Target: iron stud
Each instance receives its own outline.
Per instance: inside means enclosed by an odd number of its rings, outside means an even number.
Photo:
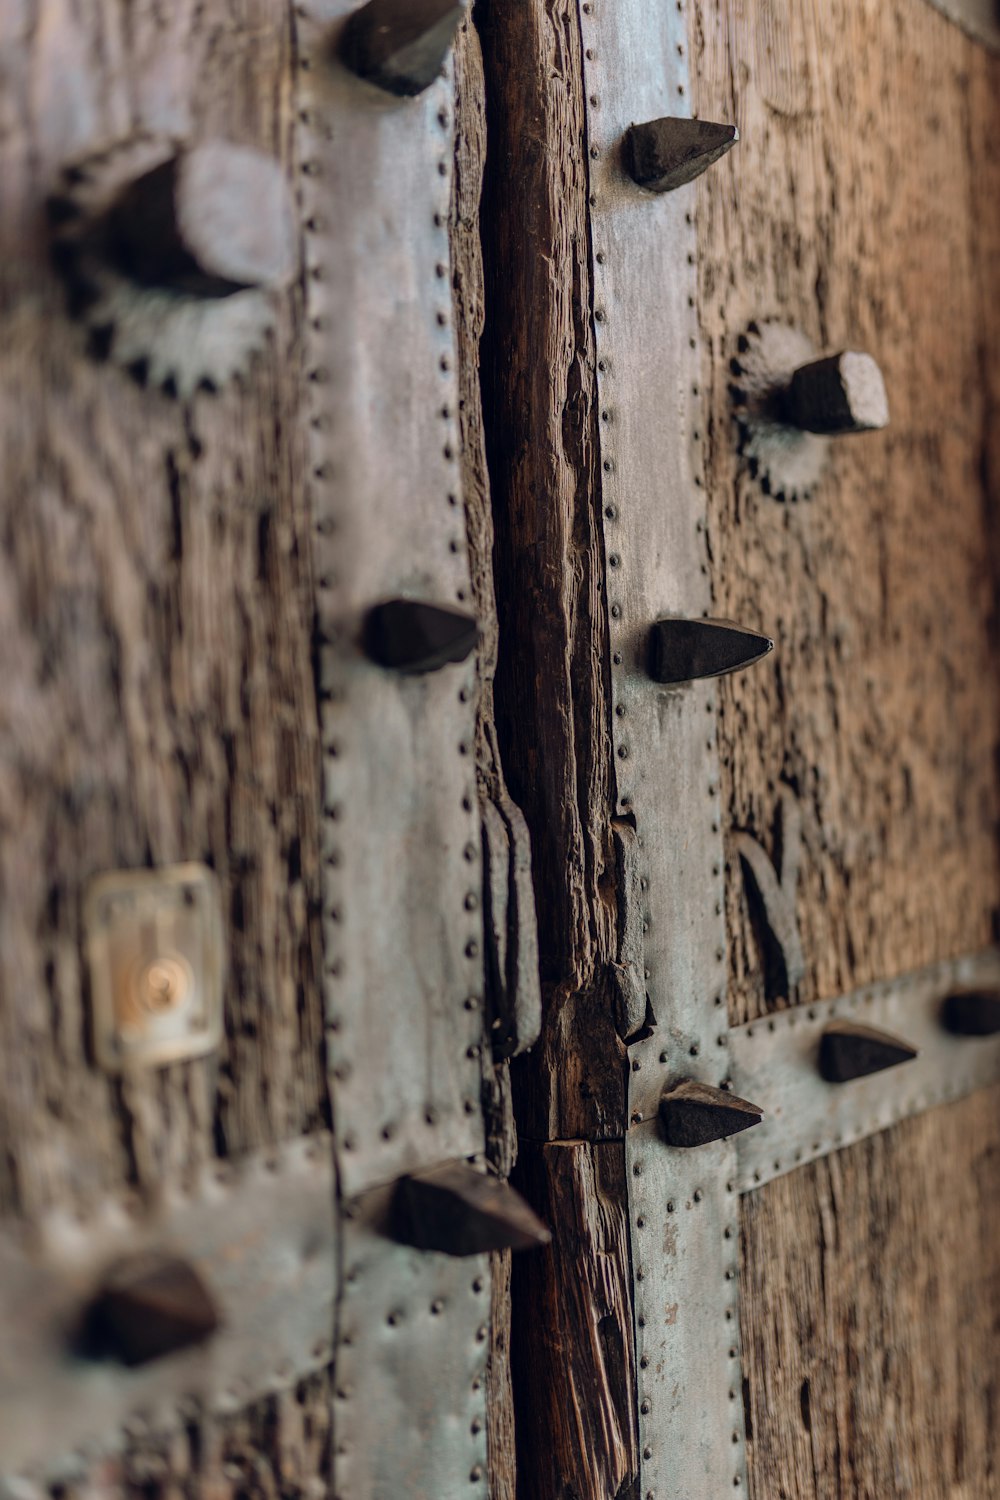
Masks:
[[[882,374],[875,360],[866,353],[846,351],[799,366],[779,399],[780,414],[788,424],[801,430],[827,435],[841,435],[885,428],[889,421],[888,401]]]
[[[624,139],[624,159],[629,174],[638,185],[659,193],[673,190],[695,179],[731,149],[740,140],[737,126],[677,117],[664,117],[629,127]]]
[[[726,620],[665,618],[654,622],[649,638],[648,671],[652,680],[665,684],[678,684],[722,675],[746,668],[770,653],[774,643],[768,636]]]
[[[731,1093],[691,1079],[686,1079],[666,1090],[660,1099],[659,1114],[664,1138],[669,1145],[686,1148],[699,1146],[731,1136],[760,1123],[764,1114],[759,1107]]]
[[[422,673],[464,660],[474,648],[478,639],[478,628],[474,618],[462,612],[419,601],[394,599],[373,607],[365,618],[364,643],[368,656],[379,665],[406,673]]]
[[[85,1331],[86,1349],[95,1355],[115,1359],[128,1366],[137,1366],[205,1341],[219,1326],[220,1318],[209,1293],[194,1268],[181,1258],[156,1252],[143,1252],[125,1258],[110,1269],[88,1311]]]
[[[906,1042],[890,1034],[852,1021],[832,1021],[824,1031],[820,1041],[819,1068],[822,1077],[831,1083],[842,1083],[878,1072],[914,1059],[918,1052]]]
[[[404,1177],[398,1183],[393,1197],[392,1216],[395,1239],[423,1250],[437,1250],[455,1256],[468,1256],[508,1248],[518,1250],[537,1248],[550,1242],[551,1234],[524,1199],[506,1182],[478,1170],[464,1160],[456,1160]]]
[[[439,74],[466,9],[465,0],[371,0],[352,14],[343,31],[339,48],[341,59],[350,70],[381,89],[402,97],[416,96],[428,88]]]
[[[952,993],[944,1000],[942,1010],[942,1020],[946,1029],[956,1035],[969,1036],[989,1036],[1000,1033],[1000,990],[984,990]]]
[[[277,286],[288,280],[295,263],[295,216],[290,192],[280,164],[259,152],[222,141],[209,141],[168,157],[127,184],[90,232],[109,261],[134,283],[215,299],[254,287]]]

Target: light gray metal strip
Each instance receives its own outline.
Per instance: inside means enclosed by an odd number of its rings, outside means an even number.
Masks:
[[[335,1391],[335,1500],[484,1500],[487,1493],[486,1414],[486,1365],[490,1303],[488,1256],[458,1258],[396,1244],[384,1233],[390,1194],[379,1189],[350,1206],[344,1244],[345,1290],[341,1308]]]
[[[698,464],[699,364],[696,349],[693,187],[659,195],[637,188],[621,167],[621,140],[629,124],[669,114],[687,114],[686,22],[676,4],[650,7],[646,0],[595,0],[582,8],[591,171],[596,330],[608,589],[611,615],[613,726],[620,811],[635,818],[645,890],[645,964],[658,1031],[633,1049],[632,1108],[647,1117],[655,1110],[663,1082],[680,1068],[716,1084],[725,1072],[725,942],[714,684],[708,682],[674,689],[652,683],[645,668],[649,627],[662,615],[701,616],[710,605],[705,538],[705,502]]]
[[[93,1459],[121,1450],[133,1430],[169,1431],[191,1418],[192,1410],[233,1411],[330,1363],[338,1261],[331,1140],[317,1135],[233,1165],[214,1163],[187,1194],[169,1193],[149,1212],[113,1198],[87,1223],[55,1214],[31,1232],[4,1231],[0,1248],[0,1477],[60,1478],[84,1469]],[[71,1353],[75,1333],[105,1271],[117,1258],[147,1249],[178,1254],[194,1266],[219,1309],[222,1325],[205,1344],[131,1369],[109,1361],[89,1361]]]
[[[335,60],[336,35],[352,0],[309,0],[296,10],[302,71],[302,190],[305,216],[309,354],[313,392],[310,456],[319,576],[321,710],[324,760],[325,980],[338,1158],[345,1193],[352,1195],[415,1167],[483,1149],[477,1049],[482,1025],[481,851],[474,776],[474,661],[408,677],[371,664],[360,647],[361,626],[368,607],[401,594],[458,608],[470,595],[458,466],[457,400],[447,224],[453,154],[452,83],[444,76],[417,99],[397,99],[356,78]]]
[[[970,35],[993,50],[1000,50],[1000,14],[995,0],[930,0],[931,4]]]
[[[940,1023],[941,1000],[954,989],[1000,986],[1000,950],[992,950],[936,964],[886,983],[877,984],[827,1002],[789,1009],[731,1031],[732,1089],[764,1109],[764,1122],[736,1137],[738,1190],[747,1192],[804,1163],[862,1139],[936,1105],[958,1099],[1000,1079],[1000,1037],[958,1037],[947,1032]],[[834,1019],[851,1020],[894,1034],[918,1049],[918,1058],[878,1073],[841,1084],[824,1082],[817,1068],[819,1041],[825,1026]]]
[[[711,682],[670,690],[652,682],[645,669],[648,628],[663,615],[700,617],[710,606],[700,450],[693,187],[658,196],[637,187],[622,169],[621,141],[629,125],[668,115],[688,116],[687,29],[684,1],[652,6],[645,0],[585,0],[581,7],[591,173],[595,335],[598,358],[602,478],[612,657],[613,725],[620,816],[634,819],[640,846],[646,981],[657,1028],[631,1047],[629,1171],[639,1376],[642,1496],[707,1500],[746,1493],[736,1282],[736,1199],[725,1187],[734,1177],[735,1151],[725,1143],[686,1153],[665,1146],[654,1123],[664,1084],[689,1075],[716,1086],[728,1075],[725,942],[715,689]]]
[[[717,1500],[723,1496],[747,1494],[738,1308],[739,1200],[734,1187],[735,1151],[731,1141],[685,1151],[666,1147],[652,1122],[630,1132],[626,1141],[627,1168],[630,1173],[634,1294],[638,1364],[641,1495],[656,1500]]]

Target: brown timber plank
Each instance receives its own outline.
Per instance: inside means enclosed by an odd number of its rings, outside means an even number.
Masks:
[[[64,162],[139,127],[233,140],[271,154],[294,170],[293,41],[290,8],[258,0],[139,7],[117,0],[76,7],[59,0],[31,0],[0,24],[0,186],[3,257],[0,267],[0,444],[3,450],[0,662],[5,703],[0,729],[0,1213],[32,1218],[52,1207],[84,1213],[125,1183],[144,1188],[187,1176],[201,1162],[297,1135],[327,1121],[319,967],[319,753],[311,652],[313,606],[307,500],[298,434],[301,302],[295,289],[284,299],[273,344],[243,384],[183,406],[88,358],[48,260],[44,200]],[[222,880],[229,960],[225,1042],[217,1059],[175,1065],[120,1085],[91,1063],[80,942],[80,895],[87,879],[103,869],[206,859]],[[168,1440],[136,1429],[126,1456],[68,1477],[63,1493],[226,1496],[326,1493],[330,1391],[326,1374],[229,1417],[192,1422]]]
[[[808,970],[798,1000],[829,996],[988,943],[998,891],[994,752],[1000,704],[989,630],[993,586],[981,457],[986,395],[981,356],[999,322],[994,280],[987,298],[977,275],[998,225],[984,148],[997,117],[988,89],[1000,82],[1000,64],[919,0],[774,6],[755,0],[698,0],[691,13],[693,105],[703,117],[736,120],[742,142],[700,182],[696,199],[706,412],[706,459],[715,613],[764,626],[775,638],[774,670],[734,675],[721,683],[720,746],[731,830],[749,829],[771,847],[779,781],[792,785],[802,805],[805,844],[797,910]],[[751,318],[791,321],[823,348],[867,348],[883,368],[892,412],[888,432],[840,440],[813,501],[785,506],[763,496],[737,460],[727,387],[736,338]],[[737,856],[728,865],[732,1021],[751,1020],[767,1006]]]
[[[741,1313],[751,1496],[827,1500],[846,1495],[919,1496],[921,1500],[989,1500],[1000,1472],[1000,1419],[996,1340],[1000,1319],[1000,1221],[995,1207],[1000,1144],[1000,1090],[992,1087],[951,1106],[943,1106],[767,1185],[743,1199]]]
[[[731,1020],[753,1020],[772,1006],[832,995],[989,942],[998,901],[996,742],[1000,720],[992,627],[997,459],[997,167],[991,156],[1000,65],[919,0],[773,6],[762,0],[695,0],[690,9],[694,111],[739,123],[742,143],[699,184],[696,195],[706,402],[705,441],[715,613],[760,624],[776,636],[775,671],[727,678],[721,686],[720,746],[730,825],[773,845],[777,784],[789,783],[803,808],[804,850],[797,905],[807,976],[795,997],[767,996],[735,852],[728,861]],[[751,1492],[755,1500],[870,1495],[984,1500],[996,1487],[997,1090],[915,1118],[743,1199],[741,1310]],[[784,507],[762,495],[738,464],[727,390],[734,339],[752,317],[792,321],[824,347],[865,347],[878,358],[887,382],[893,424],[886,434],[841,442],[813,501]]]

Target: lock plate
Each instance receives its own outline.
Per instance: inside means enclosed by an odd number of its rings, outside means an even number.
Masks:
[[[215,1050],[222,1038],[223,937],[219,888],[213,872],[201,864],[188,863],[156,870],[115,871],[96,877],[88,889],[84,910],[85,940],[90,979],[93,1047],[98,1065],[115,1074],[130,1068],[153,1068]]]

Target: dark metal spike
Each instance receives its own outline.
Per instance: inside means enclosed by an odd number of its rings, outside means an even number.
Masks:
[[[393,1199],[393,1231],[398,1240],[425,1250],[437,1250],[457,1257],[510,1248],[516,1250],[537,1248],[548,1243],[552,1235],[523,1198],[506,1183],[477,1169],[464,1160],[456,1160],[404,1177],[398,1182]]]
[[[912,1060],[918,1055],[917,1050],[903,1040],[885,1032],[850,1021],[832,1021],[824,1031],[820,1041],[819,1062],[820,1073],[828,1082],[841,1083],[872,1074]]]
[[[295,262],[295,211],[285,175],[279,163],[262,153],[220,141],[208,141],[171,157],[133,180],[93,228],[105,254],[127,277],[140,284],[174,289],[192,295],[221,298],[251,287],[281,285],[292,272]]]
[[[655,681],[666,684],[676,684],[722,675],[748,667],[768,654],[773,648],[773,639],[730,621],[711,619],[682,619],[666,618],[655,622],[650,633],[648,667],[650,677]]]
[[[385,667],[408,673],[420,673],[437,669],[447,664],[464,660],[474,648],[478,639],[478,628],[475,619],[463,612],[419,601],[396,599],[375,606],[367,614],[364,631],[365,650],[372,660]]]
[[[340,44],[340,58],[350,70],[380,88],[399,96],[410,97],[418,95],[431,85],[440,73],[456,30],[466,12],[466,0],[371,0],[352,14],[343,31]]]
[[[942,1020],[946,1029],[956,1035],[982,1037],[1000,1033],[1000,990],[954,992],[944,1000],[942,1008]]]
[[[779,401],[780,415],[788,424],[805,431],[828,435],[841,435],[885,428],[889,421],[888,402],[883,377],[875,360],[869,354],[849,351],[835,354],[798,367]]]
[[[137,1366],[205,1341],[219,1326],[220,1318],[211,1296],[193,1267],[181,1258],[154,1252],[145,1252],[129,1256],[110,1269],[87,1314],[86,1347],[97,1355],[116,1359],[128,1366]]]
[[[759,1107],[727,1091],[688,1079],[666,1090],[661,1097],[659,1111],[664,1137],[669,1145],[686,1148],[698,1146],[728,1137],[760,1123],[764,1114]]]
[[[678,117],[664,117],[628,127],[624,140],[624,161],[629,174],[637,184],[654,192],[671,191],[695,179],[740,141],[737,126]]]

